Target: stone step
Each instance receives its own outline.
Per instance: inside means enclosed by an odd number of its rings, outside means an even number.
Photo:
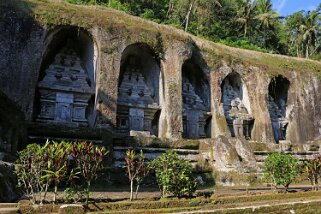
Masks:
[[[19,208],[0,208],[0,213],[3,214],[15,214],[20,213]]]
[[[62,140],[69,142],[73,142],[77,141],[78,142],[82,142],[86,141],[87,142],[91,142],[95,144],[101,144],[104,142],[101,140],[86,139],[72,138],[62,138],[56,137],[52,138],[54,137],[40,136],[28,136],[28,141],[31,142],[38,141],[40,140],[45,141],[47,139],[54,140],[59,142],[60,141],[64,141]]]
[[[18,207],[18,204],[16,203],[0,203],[0,208],[14,208]]]

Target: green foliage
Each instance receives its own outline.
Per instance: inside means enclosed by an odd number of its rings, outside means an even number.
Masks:
[[[156,38],[156,43],[153,48],[157,60],[163,60],[164,56],[164,50],[163,41],[160,33],[157,33]]]
[[[103,168],[103,161],[107,154],[106,148],[95,146],[91,143],[81,142],[68,143],[63,141],[59,143],[47,140],[47,141],[44,145],[36,144],[29,144],[26,149],[18,152],[18,158],[16,162],[16,167],[15,171],[18,178],[18,186],[22,188],[27,196],[31,199],[32,203],[40,202],[42,204],[46,197],[48,189],[51,184],[54,186],[54,196],[53,201],[55,204],[58,184],[63,181],[73,180],[77,174],[80,174],[87,183],[87,188],[83,191],[77,191],[74,193],[81,197],[85,192],[87,197],[87,204],[89,195],[91,181],[95,179],[99,170]],[[72,168],[71,163],[70,156],[71,154],[76,164],[76,168]]]
[[[136,183],[136,194],[135,196],[137,200],[137,198],[139,187],[141,183],[149,171],[149,169],[145,164],[145,158],[142,149],[138,155],[134,150],[129,150],[126,152],[125,161],[126,165],[127,173],[130,183],[130,200],[134,199],[133,198],[133,190],[134,180]]]
[[[248,49],[272,53],[279,53],[302,57],[309,57],[318,58],[321,47],[320,7],[312,11],[300,11],[288,16],[284,19],[273,9],[272,0],[236,0],[232,1],[228,0],[159,0],[155,1],[145,0],[138,1],[124,0],[64,0],[70,3],[76,4],[95,5],[100,5],[121,10],[133,15],[159,23],[167,24],[182,29],[200,37],[235,47]]]
[[[234,47],[247,49],[252,50],[254,50],[264,52],[269,52],[273,53],[273,51],[272,50],[268,50],[264,48],[258,46],[251,43],[248,39],[244,38],[230,37],[232,38],[223,39],[219,40],[219,43]]]
[[[70,187],[69,187],[64,190],[64,198],[67,202],[71,203],[70,202],[76,203],[80,201],[82,199],[88,194],[86,190],[85,190],[80,186],[75,186],[77,185]]]
[[[318,190],[319,188],[319,180],[321,176],[321,156],[317,156],[319,157],[315,157],[314,159],[305,161],[304,164],[305,170],[308,175],[308,179],[310,180],[312,187],[313,190]]]
[[[178,156],[174,151],[169,151],[162,155],[158,157],[151,162],[150,162],[149,166],[155,171],[158,184],[162,192],[162,197],[166,197],[167,193],[170,192],[177,197],[181,197],[185,195],[190,196],[196,191],[197,184],[196,180],[192,176],[192,167],[189,161],[181,159]]]
[[[89,194],[90,192],[91,182],[97,178],[97,173],[104,167],[103,162],[106,157],[108,153],[104,147],[100,146],[96,146],[92,143],[82,142],[75,142],[71,147],[71,154],[75,161],[79,170],[80,174],[87,184],[87,193],[86,204],[88,205]]]
[[[49,182],[54,184],[54,195],[53,202],[54,204],[56,200],[57,190],[58,184],[66,177],[69,160],[70,143],[68,143],[63,141],[59,143],[54,141],[50,142],[48,139],[44,147],[46,150],[45,156],[43,157],[44,159],[47,163],[47,168],[44,170],[45,174],[40,178],[45,179],[49,179]]]
[[[299,172],[299,160],[291,155],[289,154],[275,153],[271,153],[273,154],[269,154],[264,163],[264,176],[267,180],[271,180],[273,183],[275,187],[279,185],[281,185],[285,187],[286,191],[291,183],[292,183]]]
[[[16,166],[15,171],[17,175],[18,179],[18,186],[22,188],[22,189],[32,202],[34,205],[36,202],[40,202],[42,204],[46,197],[46,193],[48,189],[48,179],[43,179],[43,177],[47,168],[47,164],[43,156],[45,154],[45,148],[37,144],[29,144],[27,148],[19,152],[18,153],[18,158],[16,162]]]

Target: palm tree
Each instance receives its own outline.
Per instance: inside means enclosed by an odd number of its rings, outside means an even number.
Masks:
[[[305,57],[307,58],[312,54],[315,52],[316,43],[317,39],[317,28],[316,30],[317,24],[317,20],[319,16],[321,13],[318,11],[311,11],[313,12],[308,11],[304,20],[304,22],[300,27],[302,34],[303,40],[305,47]],[[310,48],[312,48],[312,50],[310,53]]]
[[[290,42],[289,47],[293,49],[296,53],[297,58],[298,57],[301,57],[302,49],[302,44],[303,42],[301,25],[303,25],[305,19],[304,15],[304,11],[302,10],[303,11],[296,12],[286,17],[286,27],[287,29]]]
[[[237,19],[235,20],[241,24],[244,31],[243,35],[245,39],[248,35],[249,28],[250,28],[255,16],[256,2],[253,2],[252,4],[251,0],[242,0],[241,6],[238,12]]]
[[[184,28],[185,32],[187,32],[190,20],[191,15],[194,10],[194,8],[198,7],[199,4],[205,3],[208,1],[204,0],[190,0],[189,3],[188,9],[185,17],[184,24],[185,25]],[[221,4],[219,0],[211,0],[211,4],[217,5],[221,7]]]
[[[263,30],[263,34],[265,47],[267,46],[267,30],[271,29],[272,28],[273,30],[273,25],[275,20],[280,18],[281,16],[272,9],[272,5],[271,0],[256,0],[256,2],[258,14],[255,18],[260,22],[260,24],[259,28]]]

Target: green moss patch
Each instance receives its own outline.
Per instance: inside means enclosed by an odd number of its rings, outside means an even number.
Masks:
[[[207,62],[213,69],[220,66],[223,60],[231,65],[236,64],[243,64],[247,70],[253,66],[257,67],[271,76],[282,74],[291,71],[295,71],[303,75],[310,72],[314,73],[321,78],[321,63],[316,61],[278,55],[269,54],[248,50],[234,48],[201,39],[179,30],[172,27],[157,24],[153,22],[129,15],[123,12],[107,8],[96,6],[84,6],[74,5],[62,2],[50,1],[28,0],[6,0],[0,2],[0,7],[10,6],[22,11],[27,15],[34,17],[41,25],[46,26],[70,25],[88,29],[96,27],[104,30],[115,35],[127,37],[132,40],[139,40],[149,44],[149,42],[161,59],[163,49],[161,47],[172,44],[174,41],[188,44],[193,40],[203,54],[208,57]],[[160,46],[159,39],[159,34],[163,40]],[[106,49],[105,52],[110,52],[110,49]]]

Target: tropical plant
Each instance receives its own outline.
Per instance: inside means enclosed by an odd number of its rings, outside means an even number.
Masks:
[[[156,178],[162,194],[162,197],[166,197],[168,192],[170,192],[177,197],[181,197],[185,195],[190,196],[195,192],[197,187],[197,181],[193,178],[192,173],[192,167],[188,160],[184,160],[179,158],[176,152],[172,151],[169,151],[164,154],[160,156],[155,159],[149,164],[150,168],[154,170],[156,175]]]
[[[249,31],[250,31],[252,26],[252,22],[254,21],[255,17],[256,3],[251,1],[252,0],[242,0],[241,7],[239,8],[237,17],[236,21],[241,24],[242,27],[244,32],[243,31],[243,36],[244,38],[248,37]]]
[[[312,186],[312,190],[318,190],[319,188],[319,179],[321,176],[321,156],[319,156],[311,160],[308,160],[304,162],[305,170],[308,175],[308,179],[310,180]]]
[[[47,166],[45,170],[44,169],[45,174],[42,177],[42,179],[49,179],[50,183],[54,183],[54,190],[53,203],[57,202],[56,201],[57,191],[58,185],[62,180],[66,178],[67,170],[68,165],[70,157],[69,158],[70,143],[63,141],[59,143],[55,141],[51,141],[47,140],[46,145],[46,155],[43,156],[45,162],[46,162]]]
[[[303,22],[300,27],[303,35],[302,34],[304,44],[305,46],[305,57],[308,58],[309,58],[310,55],[315,52],[315,50],[317,39],[317,28],[316,30],[317,24],[317,20],[320,14],[320,12],[318,11],[311,11],[313,12],[308,11],[304,20],[304,24]]]
[[[16,166],[15,171],[17,175],[18,179],[18,186],[21,187],[25,194],[30,197],[31,202],[34,204],[38,202],[42,204],[46,197],[49,185],[49,180],[42,177],[45,175],[45,171],[47,168],[47,163],[42,156],[47,153],[45,149],[47,144],[43,147],[37,144],[30,144],[23,150],[18,153],[18,158],[16,162]]]
[[[96,179],[97,177],[97,173],[104,168],[104,161],[108,153],[108,151],[102,146],[96,146],[92,143],[82,142],[74,142],[71,148],[71,155],[72,157],[75,161],[79,170],[80,174],[84,180],[85,180],[87,185],[86,190],[87,191],[86,198],[86,205],[88,205],[88,203],[90,191],[92,181]]]
[[[127,150],[125,158],[127,173],[130,183],[130,200],[134,199],[133,198],[133,191],[134,181],[136,181],[136,189],[135,196],[136,200],[137,198],[139,187],[144,178],[148,173],[149,172],[149,168],[147,166],[144,161],[145,159],[142,149],[138,155],[134,150]]]
[[[256,2],[258,14],[255,18],[258,19],[259,23],[259,28],[263,31],[264,45],[266,48],[267,46],[267,37],[269,32],[275,33],[274,32],[274,26],[275,20],[280,18],[281,16],[275,12],[272,8],[272,5],[271,0],[256,0]]]
[[[277,153],[273,153],[268,155],[264,162],[264,177],[268,180],[272,180],[274,187],[281,185],[285,187],[285,191],[287,192],[289,186],[294,180],[298,174],[299,172],[299,160],[293,156],[289,154]]]

